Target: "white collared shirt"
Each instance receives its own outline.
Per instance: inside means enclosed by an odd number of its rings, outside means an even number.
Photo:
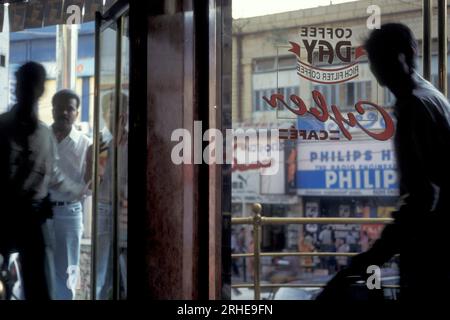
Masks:
[[[86,169],[86,156],[88,148],[92,143],[90,139],[74,127],[73,126],[70,132],[62,141],[57,144],[59,158],[57,161],[58,166],[65,176],[66,176],[75,182],[81,184],[85,184],[84,177]],[[56,190],[50,189],[50,193],[52,201],[76,201],[70,193],[66,193]]]

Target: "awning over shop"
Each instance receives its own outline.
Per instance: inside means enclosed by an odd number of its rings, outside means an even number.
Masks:
[[[9,13],[9,32],[15,32],[30,28],[40,28],[46,26],[61,24],[78,24],[95,20],[95,11],[104,12],[118,0],[27,0],[20,0],[0,1],[0,30],[5,31],[4,24],[4,13],[7,9]]]

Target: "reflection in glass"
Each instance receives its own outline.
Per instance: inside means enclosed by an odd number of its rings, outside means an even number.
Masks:
[[[127,237],[128,215],[128,135],[129,127],[128,123],[129,107],[128,99],[129,87],[129,46],[128,23],[128,17],[124,17],[123,22],[121,42],[121,94],[121,100],[119,106],[119,112],[117,134],[118,139],[117,148],[117,152],[118,196],[117,200],[118,218],[118,236],[119,278],[119,291],[121,299],[126,299],[127,295]]]
[[[299,139],[283,140],[279,147],[280,171],[272,176],[263,176],[258,169],[232,167],[232,217],[251,217],[253,202],[262,203],[262,215],[268,217],[300,217],[381,218],[390,217],[395,208],[399,190],[396,180],[397,170],[392,140],[378,141],[368,136],[359,128],[350,128],[351,140],[342,135],[342,130],[329,118],[321,122],[310,114],[298,116],[280,103],[276,110],[263,99],[277,93],[293,111],[299,109],[291,95],[297,95],[308,109],[319,107],[312,94],[320,94],[329,112],[334,108],[339,110],[346,119],[350,111],[364,128],[373,132],[381,132],[387,124],[368,104],[363,115],[355,111],[355,104],[365,100],[378,105],[392,115],[394,99],[389,91],[380,87],[372,73],[365,54],[361,47],[370,31],[369,6],[383,7],[382,23],[400,22],[409,26],[421,42],[422,18],[422,1],[332,1],[279,1],[273,6],[261,1],[233,2],[232,55],[232,127],[247,130],[292,128],[299,130]],[[333,257],[333,253],[355,253],[367,250],[381,234],[384,224],[278,224],[263,226],[261,237],[261,252],[289,252],[287,256],[261,256],[260,268],[261,282],[300,284],[325,283],[339,270],[347,266],[350,258],[344,255]],[[251,225],[233,225],[230,243],[234,253],[248,253],[252,251]],[[232,285],[252,283],[252,257],[236,257],[231,261]],[[273,290],[262,287],[262,298],[281,299],[283,289],[290,289],[294,299],[313,299],[321,288],[282,288]],[[398,279],[398,257],[383,266],[382,275],[389,284],[395,284]],[[253,299],[254,290],[240,287],[232,290],[232,299]],[[236,150],[256,153],[272,146],[258,146],[250,138],[247,146],[235,144]],[[340,131],[339,140],[315,140],[315,133]],[[431,73],[433,83],[437,83],[437,57],[433,55]],[[299,256],[298,252],[307,253],[321,252],[332,254]],[[395,291],[384,293],[395,298]],[[421,71],[420,58],[417,65]]]
[[[111,26],[100,33],[100,77],[99,81],[100,111],[99,127],[100,133],[100,149],[98,157],[98,188],[97,211],[95,214],[97,224],[96,245],[96,296],[98,300],[113,299],[112,275],[113,271],[113,254],[112,247],[114,234],[113,219],[113,179],[114,139],[114,121],[115,89],[116,59],[116,31]]]

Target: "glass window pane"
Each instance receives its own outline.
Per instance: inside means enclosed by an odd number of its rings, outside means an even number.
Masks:
[[[259,90],[255,90],[254,93],[254,105],[255,111],[259,111],[260,109],[260,92]]]
[[[99,45],[100,49],[100,117],[99,121],[100,135],[100,152],[98,156],[98,189],[97,210],[94,214],[97,223],[96,248],[96,297],[100,300],[108,300],[113,299],[113,261],[114,215],[113,210],[114,192],[114,155],[115,149],[113,140],[115,136],[114,118],[116,111],[115,107],[116,65],[116,51],[117,29],[115,26],[107,28],[100,33],[100,41]]]
[[[269,58],[267,59],[259,59],[254,62],[255,71],[259,72],[264,71],[270,71],[275,69],[275,58]]]
[[[347,83],[346,87],[347,89],[346,95],[347,99],[347,106],[351,106],[354,105],[355,93],[355,84],[353,83]]]
[[[282,112],[273,112],[264,101],[267,110],[262,117],[254,117],[247,110],[253,110],[250,87],[265,88],[264,95],[268,97],[278,91],[284,93],[286,99],[293,93],[297,94],[307,108],[320,110],[320,103],[314,100],[311,91],[319,91],[328,106],[335,105],[345,120],[351,112],[365,129],[379,132],[386,126],[374,108],[368,106],[362,115],[355,110],[355,104],[364,100],[384,107],[389,114],[393,113],[392,105],[395,100],[391,92],[379,86],[369,67],[366,54],[360,48],[371,29],[367,1],[341,1],[331,4],[320,1],[277,1],[277,5],[263,10],[264,4],[250,1],[233,1],[233,37],[239,37],[241,48],[233,48],[233,64],[242,67],[233,69],[233,105],[241,107],[241,119],[234,118],[236,123],[245,123],[248,128],[294,128],[299,136],[292,141],[283,139],[277,154],[278,172],[272,176],[264,176],[260,170],[249,169],[240,171],[235,166],[232,175],[232,206],[239,207],[232,217],[250,216],[252,203],[259,202],[262,206],[262,215],[269,217],[389,217],[394,210],[398,197],[397,171],[392,140],[379,141],[369,136],[357,126],[340,125],[330,117],[324,122],[309,113],[300,116],[286,109]],[[279,224],[264,226],[261,235],[261,252],[358,252],[366,250],[380,235],[383,225],[349,224],[308,224],[302,225]],[[274,284],[284,276],[287,282],[296,283],[325,282],[349,263],[349,257],[321,256],[262,257],[260,265],[261,280]],[[378,5],[382,10],[382,23],[401,22],[409,26],[421,42],[422,22],[422,1],[371,1],[369,5]],[[232,284],[252,282],[254,258],[233,259]],[[251,224],[232,230],[236,239],[235,252],[253,252],[254,247]],[[310,299],[320,290],[295,290],[296,299]],[[383,267],[395,277],[397,260],[393,259]],[[325,130],[330,136],[336,131],[339,138],[320,140],[317,135]],[[261,297],[278,299],[285,288],[277,293]],[[259,13],[244,9],[252,5],[262,8]],[[246,298],[253,299],[251,290],[238,290],[243,294],[248,293]],[[248,61],[255,61],[255,69],[245,67]],[[278,65],[271,65],[273,56],[278,56]],[[236,94],[239,85],[242,92],[241,98]],[[244,79],[244,83],[237,83],[236,79]],[[292,70],[288,67],[292,62],[295,66]],[[238,62],[237,51],[242,53]],[[239,299],[238,294],[232,294],[233,298]]]
[[[120,299],[127,299],[127,278],[128,220],[128,143],[129,121],[129,65],[130,47],[128,23],[129,17],[124,15],[122,25],[121,48],[121,85],[120,90],[121,98],[119,107],[118,124],[117,133],[118,131],[117,158],[117,175],[118,193],[117,197],[118,219],[118,242],[119,288],[119,295]]]
[[[279,69],[294,68],[296,67],[296,58],[294,57],[279,57],[278,62],[278,67]]]
[[[370,101],[371,99],[372,101],[372,93],[371,89],[372,85],[370,81],[366,81],[365,84],[365,95],[366,99]]]

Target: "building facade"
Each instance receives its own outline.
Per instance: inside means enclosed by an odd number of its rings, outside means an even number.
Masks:
[[[23,63],[30,60],[36,61],[43,64],[47,72],[47,79],[45,88],[45,92],[39,103],[39,115],[41,120],[48,124],[53,122],[51,110],[51,99],[57,90],[56,33],[56,25],[42,28],[25,30],[11,33],[10,42],[9,81],[9,105],[14,104],[14,91],[15,81],[14,72]],[[76,86],[75,90],[80,97],[81,101],[79,122],[85,132],[90,133],[92,129],[93,117],[94,89],[94,21],[89,23],[81,24],[78,31],[78,47],[76,73]]]

